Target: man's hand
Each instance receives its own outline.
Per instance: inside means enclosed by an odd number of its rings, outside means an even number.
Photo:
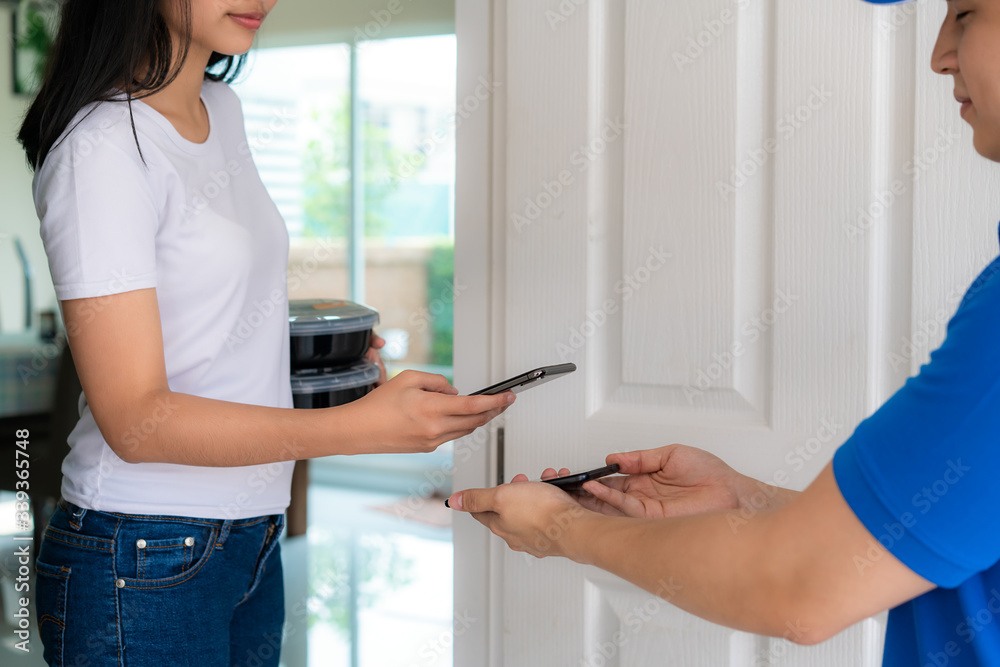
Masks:
[[[472,513],[473,517],[505,541],[512,550],[531,554],[536,557],[557,556],[571,557],[566,547],[566,540],[570,526],[592,514],[585,509],[566,492],[546,483],[517,480],[512,483],[486,489],[471,489],[455,493],[448,500],[449,506],[453,509]]]
[[[798,629],[792,640],[805,645],[821,642],[861,620],[904,602],[935,588],[881,546],[850,509],[839,490],[829,464],[809,488],[781,508],[745,519],[732,510],[650,519],[606,516],[589,511],[560,489],[544,483],[516,482],[489,489],[458,491],[448,501],[455,509],[467,511],[513,548],[539,557],[557,555],[607,570],[651,592],[662,594],[664,581],[677,582],[669,602],[707,620],[751,633],[788,637],[789,621]],[[694,488],[698,484],[682,484],[672,479],[649,488]],[[704,501],[687,507],[704,507]]]
[[[628,516],[638,518],[659,518],[681,516],[706,512],[738,509],[752,498],[763,496],[768,502],[766,509],[774,509],[794,497],[794,492],[765,485],[737,472],[716,456],[700,449],[675,444],[655,449],[612,454],[607,457],[607,464],[619,464],[622,475],[587,482],[582,486],[587,493],[577,497],[581,505],[591,510],[612,516]],[[557,476],[556,470],[549,468],[542,473],[542,480]],[[558,476],[569,475],[570,471],[564,468],[558,472]],[[757,510],[764,509],[758,501],[754,506]],[[521,482],[522,475],[513,479]]]

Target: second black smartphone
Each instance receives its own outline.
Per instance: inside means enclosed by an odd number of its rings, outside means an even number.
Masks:
[[[584,482],[617,473],[620,468],[618,464],[614,464],[582,473],[573,474],[561,477],[547,479],[543,481],[568,491],[580,491]]]

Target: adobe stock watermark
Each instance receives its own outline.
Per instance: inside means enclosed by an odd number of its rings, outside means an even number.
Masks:
[[[479,110],[482,104],[486,102],[494,95],[497,88],[503,86],[502,82],[488,80],[481,75],[473,92],[466,96],[457,104],[455,112],[448,115],[444,124],[438,127],[427,137],[416,144],[416,151],[406,156],[401,165],[393,167],[393,174],[397,177],[406,179],[414,176],[432,155],[438,150],[439,146],[452,138],[453,132],[459,128],[461,124]]]
[[[304,283],[336,253],[343,252],[343,248],[334,242],[332,238],[327,237],[315,238],[311,246],[311,251],[308,257],[298,264],[288,273],[287,282],[287,293],[294,293],[300,289]]]
[[[266,633],[261,636],[262,641],[255,650],[247,648],[245,655],[241,658],[233,657],[232,667],[262,667],[266,664],[272,664],[274,656],[280,653],[282,645],[298,634],[300,626],[306,626],[309,612],[308,605],[308,598],[304,599],[299,598],[294,604],[286,605],[285,620],[281,632]]]
[[[823,418],[815,434],[802,443],[797,445],[784,456],[786,466],[775,471],[768,482],[755,480],[756,492],[739,497],[740,509],[727,513],[727,522],[734,535],[760,513],[770,509],[772,501],[782,488],[786,488],[791,481],[789,471],[799,472],[805,468],[806,464],[824,452],[845,426],[831,418]]]
[[[963,643],[954,640],[946,641],[939,651],[926,651],[927,661],[923,667],[948,667],[951,663],[953,658],[957,658],[965,647],[973,642],[975,638],[994,622],[1000,613],[1000,591],[995,587],[990,590],[986,603],[975,612],[967,614],[962,621],[957,624],[954,630],[954,636]]]
[[[785,113],[776,123],[774,134],[765,140],[760,147],[750,150],[744,159],[731,168],[729,179],[716,181],[716,191],[722,200],[726,201],[753,178],[782,148],[794,135],[811,121],[833,97],[833,93],[824,85],[811,87],[809,96],[793,110]]]
[[[586,514],[587,510],[577,504],[572,504],[552,516],[552,521],[541,531],[537,532],[532,546],[540,553],[546,552],[565,535],[567,530],[572,523]]]
[[[226,335],[225,342],[230,353],[235,350],[251,338],[253,334],[269,320],[275,313],[279,313],[282,318],[287,317],[287,293],[283,290],[275,289],[270,292],[267,299],[253,300],[249,311],[238,320],[234,328]]]
[[[545,18],[550,28],[553,32],[562,24],[568,21],[588,0],[561,0],[559,4],[555,10],[549,9],[545,10]]]
[[[945,307],[938,308],[932,316],[924,320],[914,328],[910,336],[903,337],[897,350],[889,353],[888,360],[893,369],[897,371],[904,366],[910,364],[917,355],[928,348],[934,339],[945,332],[949,320],[958,305],[966,298],[974,298],[1000,270],[1000,264],[994,262],[982,272],[968,289],[964,291],[959,287],[952,289],[947,298]]]
[[[806,636],[808,632],[808,627],[802,624],[801,620],[786,621],[785,630],[780,641],[770,641],[767,650],[760,651],[754,654],[751,663],[752,667],[771,667],[783,658],[793,644],[800,643]]]
[[[437,665],[442,657],[446,656],[450,657],[456,638],[460,637],[477,623],[477,619],[467,610],[454,615],[451,629],[442,631],[435,637],[425,642],[418,651],[418,662],[410,662],[407,667],[420,667]]]
[[[16,369],[23,386],[27,386],[33,379],[38,377],[48,369],[54,359],[59,359],[67,343],[65,333],[59,332],[53,340],[42,343],[34,347],[30,360],[22,360],[18,362]]]
[[[31,612],[33,577],[31,572],[33,563],[30,544],[15,545],[13,556],[17,559],[16,570],[9,572],[9,579],[13,581],[13,590],[20,595],[11,599],[15,610],[11,615],[11,628],[15,639],[13,644],[14,648],[25,653],[31,653]],[[28,531],[28,513],[30,509],[30,498],[25,490],[29,484],[29,468],[19,464],[29,461],[27,450],[29,443],[29,430],[22,429],[15,431],[17,460],[15,464],[18,469],[17,498],[15,505],[16,526],[19,531]],[[32,540],[32,537],[14,536],[15,541]]]
[[[662,247],[649,246],[647,257],[635,268],[619,280],[614,286],[615,297],[606,299],[597,309],[587,310],[585,320],[577,326],[571,327],[566,341],[557,343],[556,352],[562,361],[566,361],[584,348],[586,344],[608,321],[611,316],[619,312],[623,304],[628,301],[651,280],[652,276],[664,267],[673,254]]]
[[[873,200],[864,208],[859,208],[853,221],[844,224],[844,231],[848,238],[856,240],[882,220],[900,198],[908,195],[911,186],[945,154],[955,145],[962,135],[952,127],[938,129],[935,134],[935,138],[931,145],[913,156],[902,165],[903,176],[895,179],[886,187],[875,194]]]
[[[801,299],[798,295],[778,289],[770,307],[743,323],[739,330],[740,336],[733,342],[730,350],[722,353],[712,353],[713,361],[705,368],[698,370],[693,384],[688,384],[683,387],[683,393],[689,405],[694,405],[695,401],[700,398],[718,382],[728,371],[732,370],[737,360],[744,356],[757,341],[772,328],[780,316],[788,312],[794,303]]]
[[[228,504],[218,506],[220,510],[227,518],[234,519],[243,516],[245,510],[252,505],[254,497],[261,495],[276,482],[286,483],[291,473],[293,462],[303,457],[305,450],[301,444],[294,440],[283,440],[281,449],[277,455],[277,460],[269,463],[250,466],[246,481],[248,491],[238,492]]]
[[[169,396],[155,400],[154,406],[147,417],[137,424],[133,425],[128,432],[122,434],[121,439],[122,443],[129,451],[133,451],[152,436],[160,426],[176,413],[179,407],[176,403],[172,402]]]
[[[904,367],[908,366],[920,351],[927,349],[931,341],[943,332],[954,308],[941,308],[936,310],[933,316],[922,321],[911,335],[903,338],[898,349],[888,354],[888,362],[894,371],[898,371]],[[961,297],[956,298],[950,298],[948,303],[952,306],[958,303]]]
[[[471,434],[456,441],[451,459],[443,464],[440,468],[424,471],[423,475],[424,479],[418,486],[409,488],[405,501],[393,505],[393,512],[398,519],[405,520],[421,510],[430,502],[441,502],[434,494],[437,490],[441,489],[451,477],[456,465],[468,463],[474,455],[484,450],[490,443],[491,429],[480,427]],[[501,429],[505,424],[506,414],[501,414],[492,421],[490,425]]]
[[[273,290],[263,299],[255,299],[229,332],[225,335],[224,342],[231,353],[247,341],[276,314],[287,318],[287,294],[297,292],[307,280],[343,249],[329,237],[318,237],[311,242],[309,255],[300,262],[290,266],[287,275],[286,290]]]
[[[700,30],[687,38],[687,42],[683,50],[675,50],[672,54],[672,60],[678,72],[683,72],[685,68],[690,67],[727,32],[728,28],[737,22],[738,12],[750,5],[751,0],[734,0],[735,9],[727,8],[722,9],[718,16],[704,21]]]
[[[580,146],[571,154],[568,167],[560,170],[554,178],[545,180],[540,183],[540,191],[533,197],[525,198],[521,212],[514,212],[511,216],[511,221],[519,233],[532,224],[561,197],[565,190],[576,182],[576,178],[587,171],[594,162],[606,152],[609,146],[617,141],[628,127],[619,116],[614,119],[606,119],[600,131],[588,141]]]
[[[198,216],[233,183],[234,179],[242,174],[246,168],[253,170],[253,158],[260,150],[273,142],[277,136],[296,122],[298,116],[293,108],[276,108],[265,126],[258,129],[252,138],[238,145],[236,150],[239,158],[227,160],[223,168],[209,173],[205,178],[204,184],[195,189],[184,209],[185,218],[190,221]]]
[[[82,307],[77,310],[77,318],[67,323],[65,332],[59,332],[53,340],[40,343],[33,351],[30,360],[22,360],[18,362],[16,369],[22,384],[26,386],[34,379],[48,371],[53,361],[60,358],[69,338],[78,335],[83,327],[89,326],[110,304],[117,294],[131,290],[135,280],[128,272],[126,268],[111,270],[111,277],[101,295],[83,300]]]
[[[658,615],[667,604],[678,596],[684,588],[671,576],[668,581],[660,578],[654,597],[650,597],[640,605],[636,605],[620,616],[621,628],[612,635],[608,641],[594,643],[578,663],[579,667],[606,667],[619,656],[621,649],[637,636],[648,622]]]
[[[382,33],[406,8],[402,0],[388,0],[383,8],[370,10],[369,14],[373,19],[362,26],[356,26],[354,30],[354,40],[355,44],[379,38]],[[412,0],[405,0],[411,3]]]
[[[910,21],[919,12],[919,5],[923,4],[926,0],[917,0],[919,1],[891,7],[879,8],[879,18],[876,24],[877,31],[884,37],[888,37],[907,25]]]
[[[155,401],[153,407],[145,417],[120,435],[121,443],[124,449],[120,452],[114,451],[114,456],[109,458],[102,458],[98,470],[98,480],[108,479],[116,469],[125,463],[124,455],[136,452],[143,443],[149,440],[163,424],[175,415],[179,409],[178,405],[172,401],[169,395]]]
[[[911,498],[912,511],[906,511],[899,515],[895,522],[884,522],[877,539],[868,538],[868,550],[862,555],[853,555],[853,562],[859,574],[863,574],[869,568],[882,559],[887,551],[891,551],[894,545],[904,538],[908,532],[918,523],[918,516],[926,515],[949,493],[950,489],[961,481],[972,468],[963,464],[961,459],[948,460],[940,477],[924,487]]]
[[[105,118],[96,123],[94,127],[77,128],[69,137],[70,144],[66,149],[66,155],[55,164],[55,171],[61,175],[79,168],[88,160],[96,154],[98,148],[105,140],[109,134],[113,133],[117,124],[110,119]],[[56,156],[61,156],[64,152],[56,151]]]
[[[48,370],[53,360],[59,358],[64,348],[68,343],[67,338],[77,336],[83,327],[90,325],[110,304],[112,299],[119,293],[129,291],[135,279],[129,275],[126,269],[111,270],[112,277],[100,296],[87,299],[77,313],[78,317],[66,325],[66,332],[57,334],[54,340],[40,344],[33,352],[30,362],[20,361],[17,366],[18,375],[24,385]]]
[[[409,318],[410,325],[419,332],[423,332],[429,329],[435,318],[444,312],[448,307],[453,305],[460,295],[468,290],[468,286],[453,282],[440,287],[436,297],[418,311],[411,314]]]

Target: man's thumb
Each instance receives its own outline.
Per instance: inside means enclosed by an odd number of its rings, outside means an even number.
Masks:
[[[470,489],[463,491],[454,493],[446,502],[446,506],[458,511],[475,512],[484,511],[489,508],[483,507],[489,504],[485,494],[489,494],[489,489]]]

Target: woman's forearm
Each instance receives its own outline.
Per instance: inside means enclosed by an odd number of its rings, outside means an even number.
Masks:
[[[200,466],[244,466],[338,454],[354,454],[366,451],[366,438],[349,405],[318,410],[298,410],[255,406],[205,398],[168,391],[158,391],[131,404],[127,413],[105,422],[102,434],[115,453],[127,463],[160,462]]]
[[[203,466],[243,466],[340,454],[430,452],[443,443],[463,437],[496,417],[514,401],[513,393],[484,396],[460,396],[444,377],[406,370],[362,398],[345,405],[321,409],[301,410],[255,406],[198,397],[159,389],[131,399],[105,402],[103,409],[93,405],[95,419],[109,446],[126,462],[159,462]]]
[[[204,466],[241,466],[338,454],[431,451],[442,443],[462,437],[501,413],[515,398],[510,392],[491,396],[457,396],[457,390],[442,376],[406,370],[357,401],[339,407],[311,410],[280,409],[241,404],[172,392],[168,380],[155,289],[142,289],[101,297],[62,301],[75,367],[99,431],[113,451],[126,462],[158,462]]]

